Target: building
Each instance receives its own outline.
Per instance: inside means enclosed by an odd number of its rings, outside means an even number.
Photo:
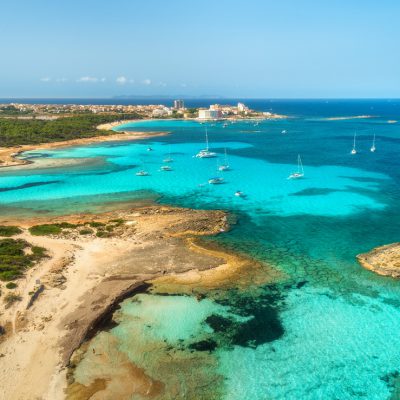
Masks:
[[[249,111],[249,108],[243,103],[239,102],[237,106],[238,112],[245,112],[245,113]]]
[[[155,117],[161,117],[168,116],[172,115],[172,111],[167,107],[159,107],[161,108],[156,108],[152,110],[152,116]]]
[[[184,106],[184,101],[182,100],[174,100],[174,104],[173,108],[177,110],[182,109],[186,108]]]
[[[199,109],[199,113],[198,118],[203,120],[212,119],[218,119],[222,117],[222,113],[220,110],[208,109]]]

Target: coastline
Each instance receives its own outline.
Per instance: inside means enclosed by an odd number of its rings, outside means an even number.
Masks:
[[[0,325],[5,328],[5,334],[0,337],[0,370],[1,390],[3,398],[14,399],[38,398],[49,399],[63,399],[66,385],[67,367],[72,354],[86,339],[95,333],[104,319],[109,317],[119,302],[142,288],[144,284],[163,277],[198,276],[214,269],[218,272],[214,276],[207,274],[209,283],[214,280],[218,284],[231,278],[231,273],[239,268],[251,268],[251,261],[243,262],[243,257],[221,250],[211,252],[197,243],[195,251],[191,245],[193,239],[205,235],[215,235],[229,228],[226,214],[221,211],[203,211],[160,206],[152,206],[122,211],[114,211],[103,214],[68,216],[57,218],[57,222],[71,221],[85,223],[96,221],[102,223],[112,220],[123,219],[123,223],[111,238],[82,237],[74,229],[61,236],[33,236],[26,230],[15,238],[22,238],[34,244],[48,249],[50,257],[28,271],[25,277],[17,280],[18,288],[14,291],[21,296],[22,301],[14,303],[11,307],[2,311]],[[25,308],[38,281],[46,287],[30,309]]]
[[[154,137],[165,136],[169,134],[169,132],[138,132],[124,131],[86,138],[73,139],[64,141],[38,144],[33,144],[4,148],[0,148],[0,162],[0,168],[25,165],[34,163],[33,161],[21,159],[19,156],[26,151],[54,149],[87,144],[92,144],[101,142],[124,141],[128,141],[144,139]],[[117,122],[99,125],[97,129],[104,131],[111,131],[116,127],[132,121]]]
[[[386,245],[377,247],[366,253],[361,254],[357,255],[357,259],[359,263],[362,267],[375,273],[382,276],[388,276],[396,279],[400,279],[400,243],[394,243]]]

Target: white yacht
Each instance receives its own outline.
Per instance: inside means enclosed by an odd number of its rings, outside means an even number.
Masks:
[[[148,172],[144,170],[141,170],[139,171],[134,175],[139,176],[149,176],[149,173]]]
[[[198,158],[213,158],[217,156],[217,153],[209,151],[209,145],[208,138],[207,127],[205,132],[206,140],[206,148],[202,150],[198,151],[200,152],[196,154],[197,159]]]
[[[164,165],[160,167],[161,171],[172,171],[172,168],[168,165]]]
[[[356,147],[356,131],[354,134],[353,143],[353,147],[351,151],[352,156],[353,155],[357,154]]]
[[[304,171],[300,155],[298,155],[298,167],[296,172],[294,172],[289,175],[288,179],[296,179],[303,178],[304,176]]]
[[[227,156],[227,152],[225,147],[225,153],[224,164],[220,165],[218,168],[219,171],[226,171],[230,169],[230,167],[228,163]]]
[[[375,152],[376,151],[375,140],[376,136],[375,138],[375,134],[374,133],[373,142],[373,143],[370,149],[371,152]]]
[[[224,179],[225,178],[217,177],[213,177],[214,178],[210,178],[208,181],[209,184],[219,184],[223,183]]]
[[[238,190],[239,191],[236,191],[234,195],[237,197],[246,197],[246,196],[243,192]]]

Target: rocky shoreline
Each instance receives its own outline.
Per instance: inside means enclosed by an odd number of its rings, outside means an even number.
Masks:
[[[375,248],[369,252],[357,255],[357,259],[360,264],[365,268],[378,274],[384,276],[389,276],[393,278],[400,279],[400,242],[395,243],[382,246]]]
[[[27,230],[35,221],[24,221],[22,234],[16,236],[47,249],[50,257],[28,271],[24,277],[18,280],[17,292],[21,299],[6,310],[0,304],[0,325],[5,328],[0,348],[0,396],[11,400],[37,398],[57,400],[65,397],[68,366],[73,352],[87,339],[94,335],[111,317],[117,306],[122,300],[147,287],[147,282],[163,284],[163,280],[170,276],[172,280],[181,279],[191,281],[194,276],[197,284],[229,281],[245,268],[252,268],[252,262],[238,255],[204,248],[198,242],[193,249],[193,238],[205,235],[214,235],[229,229],[227,215],[221,211],[207,211],[158,206],[149,206],[121,211],[113,211],[98,215],[81,215],[60,217],[50,221],[41,219],[40,223],[74,223],[77,227],[65,228],[61,234],[48,236],[34,236]],[[33,289],[39,282],[45,287],[30,308],[26,309]],[[108,237],[99,237],[99,232],[105,232],[111,221],[119,221]],[[87,226],[105,227],[83,236],[78,232],[88,230]]]

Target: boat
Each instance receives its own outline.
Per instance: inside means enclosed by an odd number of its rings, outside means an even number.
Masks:
[[[282,134],[286,134],[288,132],[286,130],[282,130],[281,133]]]
[[[226,171],[230,169],[230,167],[227,160],[227,152],[225,147],[225,155],[224,164],[220,165],[218,168],[219,171]]]
[[[376,151],[375,140],[375,135],[374,133],[373,142],[373,143],[370,149],[371,152],[375,152]]]
[[[223,183],[224,179],[225,178],[217,177],[213,177],[214,178],[210,178],[208,181],[209,184],[219,184]]]
[[[352,156],[353,155],[357,154],[356,147],[356,131],[354,134],[353,145],[353,147],[351,151]]]
[[[234,195],[237,197],[246,197],[246,196],[243,192],[238,190],[239,191],[236,191]]]
[[[209,151],[209,145],[208,138],[207,127],[205,131],[206,141],[206,148],[202,150],[198,153],[196,155],[197,158],[212,158],[217,156],[217,153]]]
[[[149,146],[147,149],[147,151],[153,151],[153,149]]]
[[[173,157],[172,159],[170,149],[167,157],[167,159],[166,157],[163,161],[164,163],[168,163],[173,162]]]
[[[163,171],[172,171],[172,168],[168,165],[164,165],[159,168]]]
[[[303,178],[304,176],[304,171],[300,155],[298,155],[298,167],[296,172],[294,172],[289,175],[288,179],[296,179]]]
[[[149,176],[149,173],[147,171],[143,170],[139,171],[134,175],[139,176]]]

